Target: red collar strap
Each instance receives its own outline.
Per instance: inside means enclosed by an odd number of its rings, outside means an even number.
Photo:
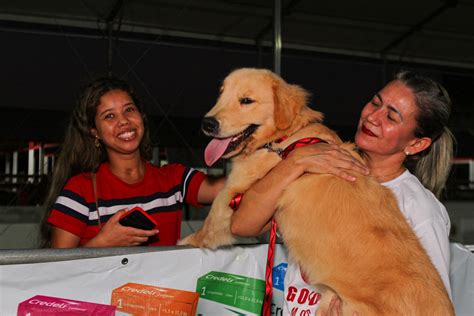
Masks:
[[[269,241],[268,245],[266,266],[265,273],[265,292],[262,307],[262,316],[270,316],[271,312],[273,288],[273,269],[275,249],[276,238],[277,234],[277,224],[274,218],[272,218],[270,231],[269,236]],[[279,151],[267,148],[268,149],[277,153],[282,159],[286,159],[286,158],[290,152],[297,148],[321,142],[327,143],[319,138],[308,137],[296,141],[292,143],[283,150],[280,149]],[[239,203],[242,197],[243,196],[239,196]]]
[[[269,236],[269,241],[265,274],[265,293],[262,308],[262,316],[270,316],[271,312],[273,285],[273,278],[272,274],[274,258],[277,225],[275,219],[272,218],[271,230]],[[284,149],[274,149],[269,142],[263,147],[270,151],[277,153],[282,159],[286,158],[290,152],[297,148],[321,142],[327,143],[326,141],[313,137],[308,137],[296,141],[292,143]],[[231,201],[229,205],[234,211],[238,207],[241,201],[243,194],[237,194]],[[285,137],[274,142],[279,143],[287,138]]]
[[[320,138],[312,137],[306,137],[308,138],[303,138],[296,141],[292,143],[284,149],[273,149],[270,142],[263,147],[268,149],[266,150],[272,151],[278,154],[282,159],[286,159],[290,152],[297,148],[309,145],[319,143],[319,142],[328,143]],[[238,207],[242,198],[243,194],[237,194],[231,201],[229,205],[234,211]],[[283,137],[275,142],[278,143],[282,141],[288,137],[283,138]]]
[[[275,246],[277,235],[277,226],[276,221],[272,217],[271,228],[269,235],[269,241],[267,253],[267,257],[265,273],[265,292],[262,307],[262,311],[261,316],[270,316],[271,314],[272,297],[273,291],[273,267],[275,250]]]
[[[236,210],[240,203],[243,195],[242,193],[235,195],[234,197],[229,204],[230,207],[234,210]]]
[[[276,140],[275,143],[280,143],[289,138],[287,137],[289,136],[282,136],[282,137]]]
[[[272,147],[272,143],[268,143],[263,146],[263,148],[265,148],[270,152],[274,152],[279,155],[282,159],[285,159],[291,151],[292,151],[296,148],[321,142],[326,143],[328,143],[327,142],[319,138],[313,137],[308,137],[297,140],[288,146],[284,149],[278,148],[276,149]],[[280,140],[275,141],[275,143],[279,143],[287,138],[287,137],[283,138],[278,139]]]
[[[318,143],[320,142],[327,143],[327,142],[319,138],[313,137],[306,137],[308,138],[303,138],[294,142],[285,148],[280,155],[282,159],[286,159],[286,158],[290,152],[297,148],[309,145]]]

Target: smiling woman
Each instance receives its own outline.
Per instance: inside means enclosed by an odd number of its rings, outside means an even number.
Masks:
[[[73,113],[54,172],[51,185],[45,206],[47,216],[43,219],[44,244],[60,248],[83,246],[91,247],[151,245],[175,245],[180,236],[181,210],[183,203],[189,203],[197,206],[202,203],[210,203],[223,184],[223,180],[212,180],[196,170],[177,164],[158,167],[153,165],[148,161],[151,157],[151,148],[146,117],[132,89],[122,80],[107,77],[97,79],[86,86]],[[158,223],[155,228],[148,230],[121,225],[121,220],[127,209],[138,207]]]
[[[349,181],[360,181],[353,172],[366,173],[392,192],[397,202],[399,210],[409,224],[437,271],[446,291],[440,287],[444,297],[451,296],[449,235],[451,224],[446,208],[435,198],[442,190],[451,165],[453,150],[453,137],[447,126],[450,114],[451,102],[449,96],[443,87],[432,79],[413,72],[400,72],[363,107],[355,137],[355,143],[363,156],[369,170],[356,166],[348,153],[337,145],[331,145],[320,142],[312,145],[297,148],[246,191],[237,210],[231,214],[231,232],[238,236],[254,236],[268,230],[274,213],[279,218],[275,210],[283,205],[298,205],[302,211],[307,204],[311,206],[305,218],[325,219],[316,211],[321,203],[321,187],[304,182],[300,189],[308,197],[317,197],[314,202],[295,204],[297,200],[281,200],[299,180],[311,179],[306,173],[335,175]],[[363,226],[353,224],[356,218],[369,218],[372,210],[378,215],[389,216],[389,212],[381,211],[380,205],[388,205],[388,199],[381,202],[372,201],[359,211],[350,200],[339,194],[330,196],[333,203],[324,204],[324,214],[331,214],[329,218],[337,218],[338,222],[329,229],[330,235],[315,229],[314,223],[305,228],[299,224],[297,232],[308,241],[313,231],[318,231],[326,246],[330,238],[344,235],[331,250],[340,249],[342,261],[349,259],[347,267],[356,266],[357,270],[346,275],[350,268],[336,269],[338,276],[362,275],[361,266],[356,264],[356,257],[348,254],[353,250],[360,249],[364,259],[376,248],[376,244],[356,242],[359,233],[348,233],[351,228]],[[317,280],[328,280],[322,265],[316,269],[300,269],[301,260],[290,260],[285,276],[285,308],[287,314],[304,313],[327,315],[351,315],[348,311],[351,301],[342,297],[332,299],[327,310],[322,310],[325,303],[299,302],[294,293],[306,293],[311,296],[321,293],[321,289],[311,284],[310,273],[315,273]],[[342,220],[340,216],[344,205],[354,211],[355,217],[350,220]],[[289,235],[280,220],[279,226],[283,241],[295,239],[300,235]],[[323,252],[315,250],[316,242],[300,247],[309,251],[307,257]],[[388,246],[385,241],[376,243],[394,254],[403,248]],[[391,313],[386,307],[375,314],[409,314],[414,308],[405,308],[405,312]],[[368,190],[359,190],[356,200],[362,200],[373,195]],[[408,262],[400,265],[404,271],[409,265],[420,262],[410,256]],[[339,284],[358,284],[359,294],[363,293],[361,283],[344,280]],[[345,249],[340,242],[350,235],[351,245]],[[370,305],[381,302],[386,303],[390,300],[378,300],[369,294]],[[415,164],[415,175],[405,165],[409,161]],[[395,304],[402,309],[407,300],[394,300]],[[376,241],[379,235],[376,229],[370,233]],[[367,273],[371,285],[375,284],[373,275]],[[344,233],[338,236],[337,227],[342,227]],[[297,219],[299,215],[292,214],[287,217]],[[329,210],[331,205],[337,208],[337,212]],[[379,262],[375,257],[367,262]],[[447,315],[451,312],[438,312],[437,314]],[[399,289],[408,288],[404,282]],[[388,265],[380,264],[378,270]],[[335,261],[328,265],[335,268]],[[396,239],[403,235],[396,233]],[[354,309],[362,314],[363,310]],[[381,222],[377,220],[377,228]],[[446,306],[451,305],[445,300]],[[324,258],[329,258],[326,252]]]
[[[140,154],[137,150],[143,137],[144,129],[142,116],[134,102],[127,92],[119,90],[112,90],[101,97],[101,102],[97,108],[97,113],[95,119],[95,128],[91,128],[91,133],[96,139],[100,139],[105,144],[109,158],[116,153],[119,154]]]

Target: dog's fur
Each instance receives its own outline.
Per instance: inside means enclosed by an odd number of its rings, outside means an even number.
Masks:
[[[392,193],[371,178],[354,173],[357,179],[354,183],[329,174],[306,174],[289,185],[279,200],[275,217],[291,259],[297,261],[311,283],[325,289],[319,312],[325,311],[334,292],[343,300],[343,315],[352,315],[353,310],[363,315],[454,315],[453,307],[438,273],[399,209]],[[279,148],[284,148],[294,141],[303,137],[314,136],[342,146],[349,150],[355,159],[362,160],[352,144],[343,144],[337,135],[321,123],[322,113],[311,110],[306,104],[307,93],[300,87],[288,84],[268,70],[243,68],[232,72],[224,81],[219,99],[206,116],[217,120],[219,125],[213,136],[223,138],[239,134],[251,124],[259,125],[254,133],[230,153],[225,153],[224,158],[232,158],[232,170],[223,189],[216,198],[201,230],[179,242],[200,247],[214,248],[224,245],[232,244],[235,240],[230,231],[231,210],[228,205],[232,197],[247,190],[254,182],[261,178],[282,159],[277,154],[261,147],[266,144],[285,136],[289,137],[282,142],[274,145]],[[246,105],[242,98],[248,98],[255,102]]]

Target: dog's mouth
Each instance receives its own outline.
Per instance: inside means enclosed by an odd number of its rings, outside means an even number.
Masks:
[[[226,159],[230,156],[229,154],[234,152],[240,146],[241,148],[245,147],[239,145],[244,145],[245,141],[258,129],[258,125],[251,124],[245,129],[241,132],[233,136],[226,138],[214,138],[207,146],[205,150],[205,161],[208,166],[212,166],[216,161],[222,157],[227,156]]]

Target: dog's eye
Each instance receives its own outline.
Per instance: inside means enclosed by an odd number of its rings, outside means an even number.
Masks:
[[[249,104],[254,103],[254,100],[250,98],[246,97],[242,97],[244,98],[240,98],[240,104],[245,104],[245,105]]]

